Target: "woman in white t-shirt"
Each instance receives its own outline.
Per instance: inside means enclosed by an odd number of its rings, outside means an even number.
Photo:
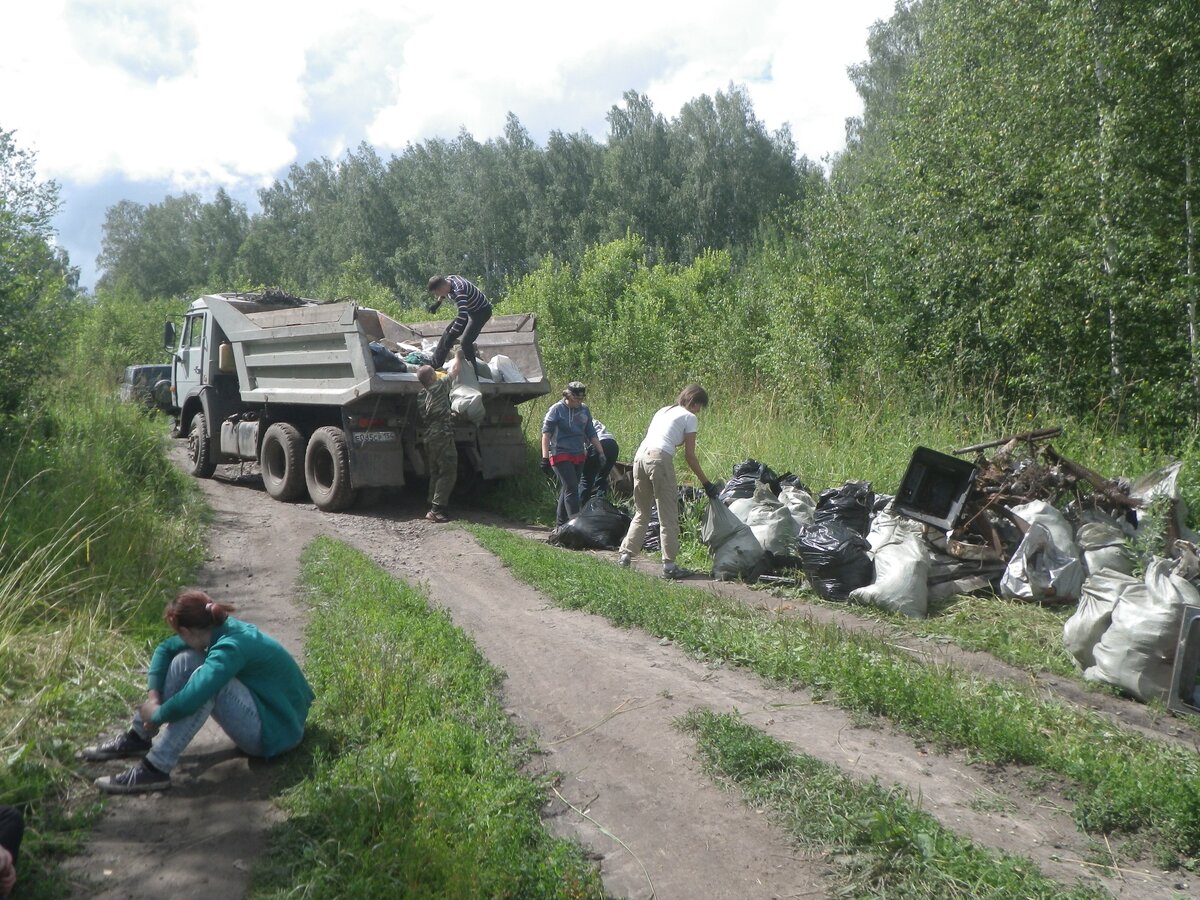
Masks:
[[[674,562],[679,550],[678,491],[674,465],[674,453],[680,445],[684,446],[685,459],[689,467],[701,482],[706,493],[711,498],[717,497],[717,488],[708,480],[697,459],[695,449],[698,426],[697,414],[708,405],[708,395],[701,386],[693,384],[686,387],[680,394],[675,405],[660,409],[653,417],[646,435],[635,456],[633,467],[635,515],[620,548],[618,564],[626,567],[631,564],[633,554],[643,546],[650,518],[651,505],[656,504],[660,523],[660,536],[664,578],[680,578],[688,573]]]

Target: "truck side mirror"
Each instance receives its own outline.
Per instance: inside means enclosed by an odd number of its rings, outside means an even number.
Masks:
[[[164,350],[169,351],[174,351],[176,344],[176,328],[174,322],[168,320],[164,326],[163,338],[164,344]]]

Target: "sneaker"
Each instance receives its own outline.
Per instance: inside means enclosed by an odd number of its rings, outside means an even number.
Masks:
[[[169,774],[159,772],[144,762],[117,774],[98,778],[94,782],[95,786],[105,793],[138,793],[158,791],[167,789],[172,785]]]
[[[89,761],[102,761],[129,757],[142,756],[151,749],[152,742],[139,736],[131,730],[98,744],[86,747],[81,751],[81,759]]]
[[[685,578],[694,573],[679,566],[673,562],[663,564],[663,577],[669,579],[676,580]]]
[[[622,552],[618,554],[617,563],[620,567],[629,568],[632,562],[632,555],[628,552]]]
[[[448,517],[442,513],[435,510],[431,510],[426,514],[426,519],[431,522],[438,523],[445,523],[449,521]]]

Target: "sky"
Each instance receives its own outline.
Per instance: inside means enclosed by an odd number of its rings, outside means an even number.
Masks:
[[[36,154],[39,178],[59,183],[63,205],[55,227],[86,288],[94,284],[105,210],[123,199],[148,204],[189,190],[208,200],[220,186],[255,212],[258,190],[284,175],[292,164],[339,155],[365,141],[386,157],[433,137],[453,138],[464,128],[480,141],[499,136],[511,111],[541,146],[552,130],[607,138],[607,113],[631,89],[648,96],[656,111],[671,119],[692,98],[743,85],[768,130],[789,126],[799,153],[819,161],[843,149],[845,119],[862,111],[846,68],[865,59],[869,27],[892,14],[895,0],[658,0],[462,2],[458,0],[290,0],[37,0],[6,11],[0,41],[0,130],[15,132],[17,146]]]

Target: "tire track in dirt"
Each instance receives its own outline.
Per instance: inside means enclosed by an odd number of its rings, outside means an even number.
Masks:
[[[186,751],[172,775],[173,786],[168,792],[110,797],[82,853],[67,863],[73,884],[72,895],[107,900],[192,900],[241,897],[246,893],[252,868],[264,848],[266,831],[280,816],[271,799],[272,765],[241,754],[217,726],[209,721]],[[261,491],[250,488],[236,467],[221,467],[218,479],[199,482],[213,515],[205,560],[194,585],[237,607],[237,616],[254,623],[277,639],[300,660],[303,656],[305,611],[296,594],[300,549],[330,525],[314,512],[271,503]],[[130,760],[82,765],[88,778],[125,769]],[[127,721],[112,724],[113,731],[128,727]],[[177,447],[172,455],[178,464],[182,454]],[[80,745],[91,741],[81,734]]]

